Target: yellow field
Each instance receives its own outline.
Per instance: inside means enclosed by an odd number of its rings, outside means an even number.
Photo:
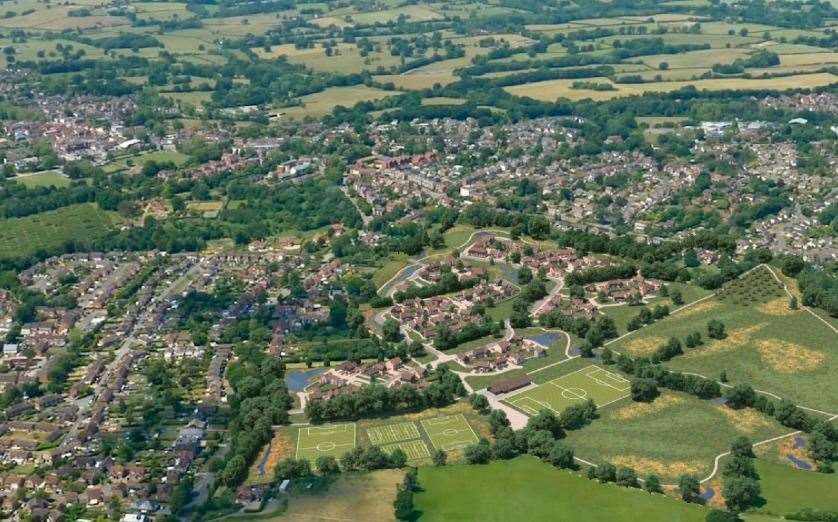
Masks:
[[[700,90],[724,90],[728,89],[745,90],[753,89],[782,90],[796,88],[823,86],[838,82],[838,76],[828,73],[794,75],[778,78],[760,79],[744,79],[740,78],[687,81],[658,82],[639,84],[614,84],[616,91],[598,91],[570,89],[574,80],[551,80],[504,88],[512,95],[529,97],[544,101],[552,101],[562,97],[574,100],[590,98],[597,101],[642,94],[646,92],[671,92],[691,85]],[[589,81],[602,82],[611,82],[606,78],[593,78]]]

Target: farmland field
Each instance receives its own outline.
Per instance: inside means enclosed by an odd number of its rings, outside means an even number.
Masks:
[[[69,241],[89,241],[100,237],[113,228],[119,220],[115,213],[106,212],[94,204],[78,204],[21,218],[12,218],[0,220],[0,258],[29,255],[42,248],[55,248]]]
[[[782,90],[791,88],[824,86],[838,82],[838,76],[829,73],[795,75],[768,79],[751,79],[737,78],[688,81],[656,82],[637,84],[612,84],[615,90],[607,91],[596,91],[570,88],[574,80],[550,80],[504,88],[510,94],[529,97],[544,101],[553,101],[559,98],[577,100],[589,98],[595,100],[606,100],[619,97],[642,94],[646,92],[669,92],[693,85],[697,90],[766,90]],[[594,78],[590,81],[610,83],[607,78]]]

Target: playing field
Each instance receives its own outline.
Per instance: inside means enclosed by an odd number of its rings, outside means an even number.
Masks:
[[[585,400],[593,399],[597,406],[601,407],[626,397],[629,395],[630,384],[628,380],[620,376],[595,365],[591,365],[585,368],[552,380],[537,387],[522,392],[504,400],[529,415],[535,415],[542,409],[548,409],[558,414],[567,407]]]
[[[478,438],[466,419],[461,413],[456,415],[447,416],[428,419],[423,419],[421,423],[430,440],[435,448],[446,451],[465,447],[478,442]]]
[[[425,442],[421,440],[411,440],[413,441],[399,442],[382,446],[381,449],[385,452],[389,454],[397,448],[401,449],[407,457],[408,461],[413,461],[430,457],[430,452]]]
[[[320,456],[330,455],[338,459],[356,446],[356,427],[354,423],[347,424],[339,424],[324,426],[299,428],[296,455],[298,459],[305,458],[313,462]]]
[[[391,424],[382,426],[378,426],[367,429],[367,435],[371,443],[375,445],[387,444],[411,440],[420,438],[419,431],[414,422],[402,422],[404,423]]]

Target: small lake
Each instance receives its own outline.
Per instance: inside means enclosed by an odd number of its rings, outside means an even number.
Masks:
[[[302,391],[312,379],[320,375],[328,370],[328,368],[313,368],[313,369],[298,371],[289,371],[284,378],[289,391],[293,392]]]
[[[543,346],[548,348],[558,341],[564,337],[564,335],[560,333],[550,332],[543,333],[527,337],[529,339]]]

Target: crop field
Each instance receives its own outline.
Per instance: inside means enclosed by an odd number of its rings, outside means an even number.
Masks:
[[[298,433],[296,454],[296,458],[307,458],[313,463],[318,457],[328,455],[338,458],[356,446],[356,426],[353,422],[345,424],[334,424],[325,426],[300,428]]]
[[[478,437],[466,419],[462,414],[424,419],[421,422],[423,428],[427,434],[435,448],[445,451],[460,449],[478,442]]]
[[[625,378],[596,365],[591,365],[542,384],[537,387],[506,397],[504,401],[529,415],[535,415],[542,409],[548,409],[558,414],[569,406],[592,399],[600,408],[629,396],[630,382]]]
[[[554,101],[560,98],[579,100],[589,98],[596,101],[641,94],[648,92],[669,92],[693,85],[697,90],[783,90],[793,88],[825,86],[838,82],[838,76],[830,73],[818,73],[814,74],[803,74],[767,79],[754,79],[734,78],[687,81],[656,82],[637,84],[612,84],[615,90],[607,91],[598,91],[570,88],[574,80],[549,80],[504,88],[509,93],[518,96],[524,96],[543,101]],[[591,78],[590,81],[605,83],[612,83],[606,78]]]
[[[376,100],[400,94],[399,93],[363,86],[355,86],[351,87],[333,87],[317,93],[301,97],[304,106],[296,107],[285,107],[276,110],[280,117],[295,119],[307,116],[318,117],[328,114],[337,106],[353,107],[357,102]]]
[[[646,356],[672,336],[682,340],[691,332],[699,331],[704,338],[704,344],[692,349],[666,363],[671,368],[717,378],[723,370],[732,383],[745,383],[790,399],[799,404],[828,411],[838,411],[838,383],[834,378],[838,365],[838,355],[834,350],[836,335],[822,320],[807,311],[789,309],[789,296],[782,291],[767,268],[762,266],[744,277],[725,286],[716,297],[707,299],[635,332],[610,346],[614,351]],[[720,340],[706,339],[706,323],[713,318],[725,324],[727,336]]]
[[[632,467],[642,474],[654,472],[671,481],[684,473],[691,473],[704,477],[711,472],[715,455],[726,451],[735,437],[743,435],[757,441],[790,432],[773,419],[753,410],[733,410],[714,401],[704,401],[687,394],[665,391],[652,403],[626,402],[599,412],[600,418],[580,430],[567,432],[567,441],[578,457],[595,462],[604,461]]]
[[[83,241],[95,239],[102,236],[119,221],[115,214],[102,210],[94,204],[78,204],[21,218],[12,218],[0,220],[0,258],[30,255],[39,249],[57,247],[68,241]]]

